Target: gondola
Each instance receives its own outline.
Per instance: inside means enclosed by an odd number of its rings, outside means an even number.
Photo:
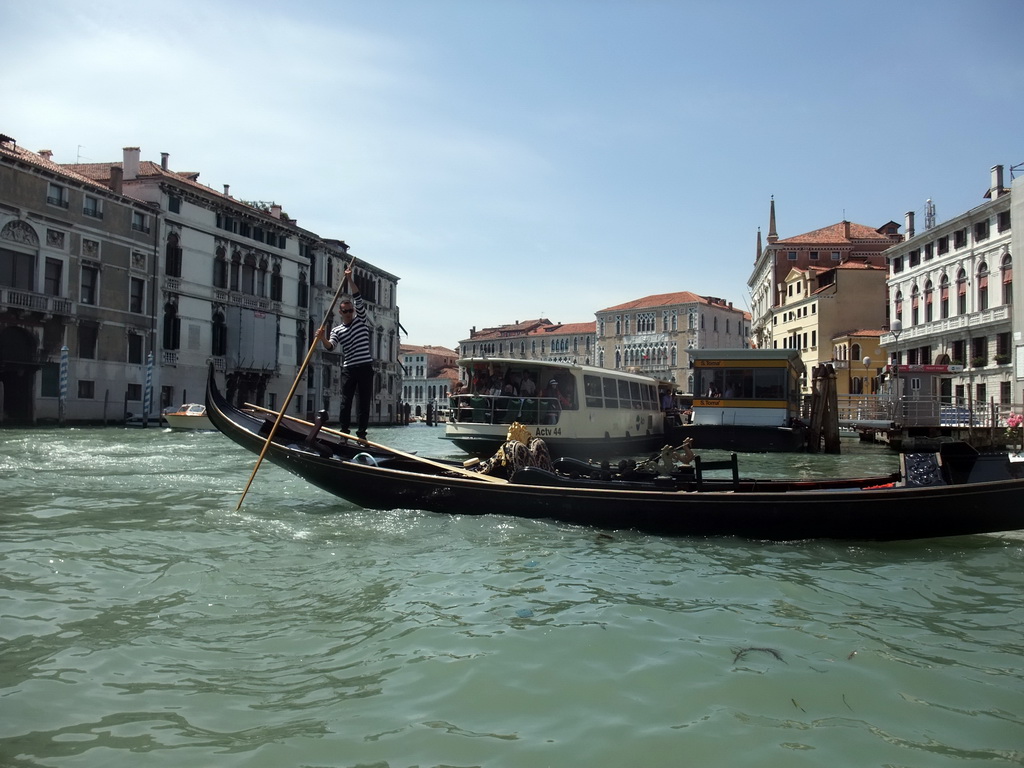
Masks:
[[[519,467],[507,479],[475,472],[456,462],[424,458],[370,442],[361,442],[318,425],[288,417],[281,419],[270,445],[265,444],[277,417],[274,412],[234,407],[221,395],[211,369],[206,396],[207,415],[218,430],[243,447],[296,474],[317,487],[367,509],[404,509],[463,515],[499,515],[548,520],[606,530],[630,530],[655,535],[691,537],[735,537],[771,541],[822,539],[857,541],[892,541],[1024,530],[1024,472],[1005,455],[982,455],[964,443],[943,443],[937,453],[902,455],[900,472],[882,476],[818,481],[739,478],[734,455],[729,463],[732,477],[705,478],[709,463],[699,461],[665,475],[562,458],[546,469],[534,466]]]

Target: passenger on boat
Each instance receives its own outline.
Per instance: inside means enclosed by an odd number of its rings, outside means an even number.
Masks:
[[[547,422],[553,424],[558,422],[558,413],[563,409],[569,407],[570,401],[561,391],[557,380],[551,379],[543,394],[545,399],[545,404],[548,409]]]
[[[533,397],[536,393],[536,385],[528,372],[524,372],[523,375],[519,390],[520,395],[527,397]]]

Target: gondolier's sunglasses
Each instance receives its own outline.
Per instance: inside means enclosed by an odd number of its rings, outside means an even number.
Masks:
[[[353,314],[354,310],[355,309],[342,309],[340,310],[341,314]]]

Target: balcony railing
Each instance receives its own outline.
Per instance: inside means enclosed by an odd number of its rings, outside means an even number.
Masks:
[[[58,315],[72,315],[72,304],[70,300],[38,293],[5,287],[0,289],[0,306],[6,309],[14,309]]]
[[[886,424],[895,424],[907,427],[932,426],[968,427],[1005,427],[1008,415],[1022,412],[1021,404],[998,403],[994,401],[982,402],[953,397],[902,397],[898,399],[886,394],[874,395],[839,395],[837,402],[840,423],[848,425],[879,426]]]

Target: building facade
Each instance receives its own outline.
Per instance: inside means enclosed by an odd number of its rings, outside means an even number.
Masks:
[[[837,348],[833,339],[846,337],[864,329],[880,328],[885,323],[886,291],[886,269],[857,260],[843,262],[832,268],[792,268],[783,282],[781,305],[773,310],[771,323],[772,349],[798,349],[806,371],[802,386],[805,394],[810,393],[814,368],[826,362],[842,369],[841,360],[836,359]],[[840,346],[838,351],[842,354],[844,347]]]
[[[156,323],[157,208],[53,163],[50,152],[33,153],[18,146],[14,139],[0,135],[0,414],[5,422],[30,424],[48,420],[121,421],[126,410],[141,412],[144,402],[148,355],[155,349]]]
[[[561,324],[542,318],[525,321],[517,321],[512,324],[478,330],[472,327],[469,337],[459,342],[459,357],[507,357],[526,360],[547,360],[582,365],[594,365],[595,322]]]
[[[792,269],[827,269],[849,261],[885,268],[887,264],[884,254],[886,249],[901,242],[903,238],[898,234],[899,225],[891,221],[878,228],[874,228],[845,220],[821,229],[781,240],[777,234],[775,203],[773,198],[770,204],[769,230],[766,246],[762,247],[760,229],[758,233],[754,267],[747,282],[751,303],[751,330],[754,346],[763,348],[776,347],[775,309],[782,305],[788,287],[784,281]]]
[[[694,349],[737,349],[749,347],[750,338],[750,316],[722,299],[702,296],[687,291],[649,296],[596,312],[596,363],[599,367],[626,370],[673,382],[677,391],[693,394],[695,383],[688,351]]]
[[[886,350],[881,344],[881,337],[885,331],[878,329],[860,329],[852,331],[839,333],[832,337],[833,358],[832,363],[836,373],[836,391],[838,395],[873,395],[878,393],[880,380],[879,375],[887,363]]]
[[[963,366],[963,371],[935,378],[931,385],[936,391],[921,392],[922,380],[911,376],[901,382],[900,394],[909,398],[937,396],[943,401],[976,406],[992,403],[1003,405],[1024,400],[1018,383],[1022,379],[1013,364],[1015,347],[1020,345],[1020,330],[1014,326],[1014,295],[1012,260],[1013,233],[1012,222],[1013,195],[1003,182],[1003,166],[993,166],[985,203],[942,223],[916,233],[912,214],[908,214],[907,239],[885,252],[889,263],[888,293],[891,330],[881,338],[893,362],[903,366],[926,365]],[[894,334],[896,320],[901,330]]]
[[[410,415],[416,417],[426,417],[428,406],[447,408],[448,397],[458,377],[456,364],[457,356],[455,351],[447,348],[428,345],[423,346],[401,345],[401,357],[403,372],[402,403],[409,406]]]
[[[279,409],[295,382],[321,321],[329,327],[338,322],[336,309],[327,314],[344,270],[350,262],[367,303],[377,370],[370,423],[394,423],[401,390],[398,342],[397,278],[365,262],[353,259],[344,241],[325,239],[301,227],[276,204],[235,199],[226,184],[222,193],[198,182],[198,173],[172,171],[166,152],[159,163],[141,160],[139,148],[127,147],[117,162],[57,165],[48,153],[26,153],[5,140],[4,171],[12,180],[0,186],[0,208],[11,221],[0,222],[20,244],[11,253],[31,250],[32,238],[23,223],[34,216],[51,223],[50,232],[35,232],[36,240],[51,243],[35,254],[37,277],[46,290],[61,290],[72,305],[65,307],[76,332],[68,335],[70,389],[84,397],[68,403],[68,417],[74,420],[123,419],[126,410],[156,420],[161,409],[203,399],[210,365],[223,376],[231,401]],[[325,407],[336,419],[340,393],[341,357],[316,347],[287,410],[304,418]],[[33,420],[50,417],[51,404],[42,391],[52,392],[53,342],[43,342],[39,330],[42,371],[33,411],[21,402],[15,410]],[[25,197],[44,200],[37,211],[18,202]],[[90,397],[88,381],[105,382],[102,394],[95,386]],[[59,274],[57,261],[66,264],[66,274]],[[9,282],[26,282],[12,273]]]

